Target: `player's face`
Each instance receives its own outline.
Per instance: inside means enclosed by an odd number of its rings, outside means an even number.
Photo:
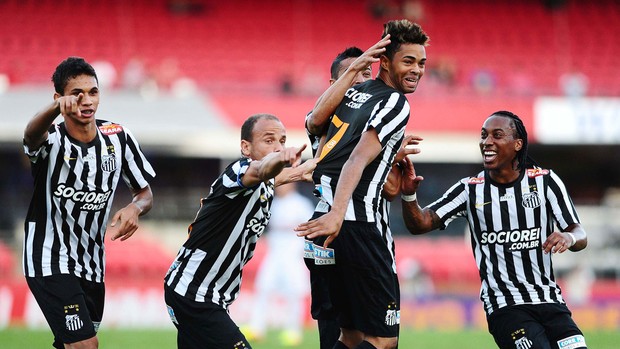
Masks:
[[[382,76],[388,85],[405,94],[411,93],[415,91],[421,78],[424,74],[426,61],[426,53],[424,45],[406,43],[408,44],[402,44],[397,52],[395,52],[393,59],[389,60],[386,56],[381,56],[381,68],[386,72],[387,76]]]
[[[360,84],[372,78],[372,67],[370,66],[363,71],[356,74],[353,84],[354,85]],[[358,57],[351,57],[345,59],[341,61],[339,66],[339,70],[337,74],[337,78],[341,78],[340,77],[346,70]],[[330,85],[336,81],[334,79],[330,79]]]
[[[286,140],[286,131],[282,123],[279,121],[271,119],[262,118],[257,121],[252,132],[252,142],[246,142],[246,147],[244,150],[244,154],[254,160],[259,160],[273,152],[281,151],[284,148]]]
[[[100,96],[97,81],[95,77],[87,75],[80,75],[76,77],[69,79],[64,90],[63,96],[67,96],[72,95],[77,97],[80,94],[84,94],[79,105],[78,104],[81,116],[71,115],[70,116],[72,120],[79,123],[87,123],[94,122],[95,115],[99,104],[99,100]]]
[[[503,116],[493,115],[486,120],[483,125],[481,130],[480,147],[483,160],[484,169],[495,171],[514,171],[513,163],[518,151],[523,147],[523,140],[515,138],[515,130],[511,125],[511,119]]]

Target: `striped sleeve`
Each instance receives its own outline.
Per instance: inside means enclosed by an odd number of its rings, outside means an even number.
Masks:
[[[562,230],[566,229],[569,225],[580,222],[576,210],[572,201],[563,182],[554,172],[550,170],[548,178],[547,197],[553,213],[554,218],[558,225]]]
[[[133,189],[142,189],[148,186],[150,181],[155,177],[155,171],[143,153],[137,141],[130,131],[125,127],[126,141],[122,170],[123,178],[127,185]]]
[[[466,179],[462,179],[446,191],[442,197],[429,205],[427,207],[435,212],[439,217],[442,223],[442,229],[444,229],[455,219],[459,217],[464,217],[467,213],[466,209],[468,195],[466,189]]]

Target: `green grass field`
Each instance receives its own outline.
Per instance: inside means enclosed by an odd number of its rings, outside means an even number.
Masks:
[[[415,331],[406,329],[401,332],[401,337],[399,345],[399,349],[445,349],[449,348],[470,349],[477,349],[496,348],[491,336],[485,331],[461,331],[457,332],[435,331]],[[165,348],[176,348],[175,343],[176,332],[168,330],[154,331],[150,330],[138,330],[102,329],[99,334],[100,348],[107,349],[142,349]],[[11,328],[0,331],[0,348],[5,349],[26,349],[51,348],[51,332],[39,330],[35,331],[19,328]],[[620,345],[620,331],[607,331],[605,332],[586,332],[586,340],[590,349],[617,349]],[[314,349],[319,347],[317,331],[308,330],[301,345],[294,348],[305,349]],[[285,348],[278,343],[276,334],[272,333],[264,343],[251,343],[254,349],[272,349]]]

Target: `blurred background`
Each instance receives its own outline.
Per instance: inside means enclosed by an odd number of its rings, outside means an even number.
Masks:
[[[68,56],[82,56],[96,68],[102,92],[98,118],[116,121],[131,129],[158,173],[152,185],[155,198],[153,210],[143,218],[139,232],[126,242],[107,241],[107,299],[104,327],[173,328],[163,305],[162,279],[212,181],[228,163],[239,155],[239,128],[250,114],[265,112],[276,114],[288,129],[290,147],[306,143],[302,120],[328,85],[329,67],[335,55],[351,45],[366,49],[379,40],[384,22],[405,17],[420,24],[431,38],[426,73],[416,93],[408,96],[413,109],[407,131],[424,137],[421,154],[415,157],[417,172],[426,178],[418,195],[422,206],[431,202],[458,179],[477,173],[482,167],[477,145],[482,121],[494,111],[505,109],[520,115],[530,134],[530,154],[544,167],[554,169],[565,182],[590,238],[587,250],[555,256],[555,268],[576,321],[584,330],[620,329],[620,83],[620,4],[615,0],[366,0],[216,1],[202,0],[155,0],[80,2],[61,0],[0,0],[0,287],[0,329],[12,326],[47,327],[25,284],[21,270],[23,222],[33,186],[28,162],[20,144],[26,122],[54,97],[51,76],[57,64]],[[448,230],[414,238],[406,234],[398,200],[391,207],[403,301],[402,325],[422,329],[487,328],[478,294],[479,280],[471,252],[464,220],[453,223]],[[231,311],[239,324],[249,321],[254,295],[254,278],[268,247],[260,242],[254,259],[244,269],[243,292]],[[121,183],[114,203],[117,208],[129,201],[129,192]],[[277,326],[285,307],[275,303],[269,323]],[[299,185],[298,192],[312,200],[311,186]],[[307,311],[305,324],[312,324]]]

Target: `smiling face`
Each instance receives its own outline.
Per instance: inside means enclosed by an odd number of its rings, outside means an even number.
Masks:
[[[516,165],[516,158],[517,154],[523,145],[523,139],[515,138],[516,132],[514,123],[510,118],[499,115],[491,115],[484,123],[481,130],[481,136],[479,144],[483,160],[484,167],[495,181],[501,178],[512,180],[519,175],[519,171]]]
[[[77,97],[81,94],[83,94],[78,106],[80,111],[81,116],[71,114],[64,118],[67,123],[72,123],[87,124],[95,121],[95,116],[99,103],[99,99],[100,97],[97,79],[93,76],[82,74],[68,80],[62,96],[67,96],[72,95]],[[57,92],[54,97],[56,99],[62,97]]]
[[[416,89],[422,76],[424,75],[426,62],[426,51],[424,46],[419,44],[403,43],[395,53],[391,61],[387,56],[383,55],[380,59],[381,69],[378,76],[389,86],[405,94],[413,93]]]
[[[279,120],[264,117],[257,120],[252,129],[252,136],[250,140],[242,139],[241,142],[241,146],[242,154],[246,157],[255,160],[260,160],[267,155],[273,152],[281,151],[284,148],[286,140],[286,131],[283,125]]]

